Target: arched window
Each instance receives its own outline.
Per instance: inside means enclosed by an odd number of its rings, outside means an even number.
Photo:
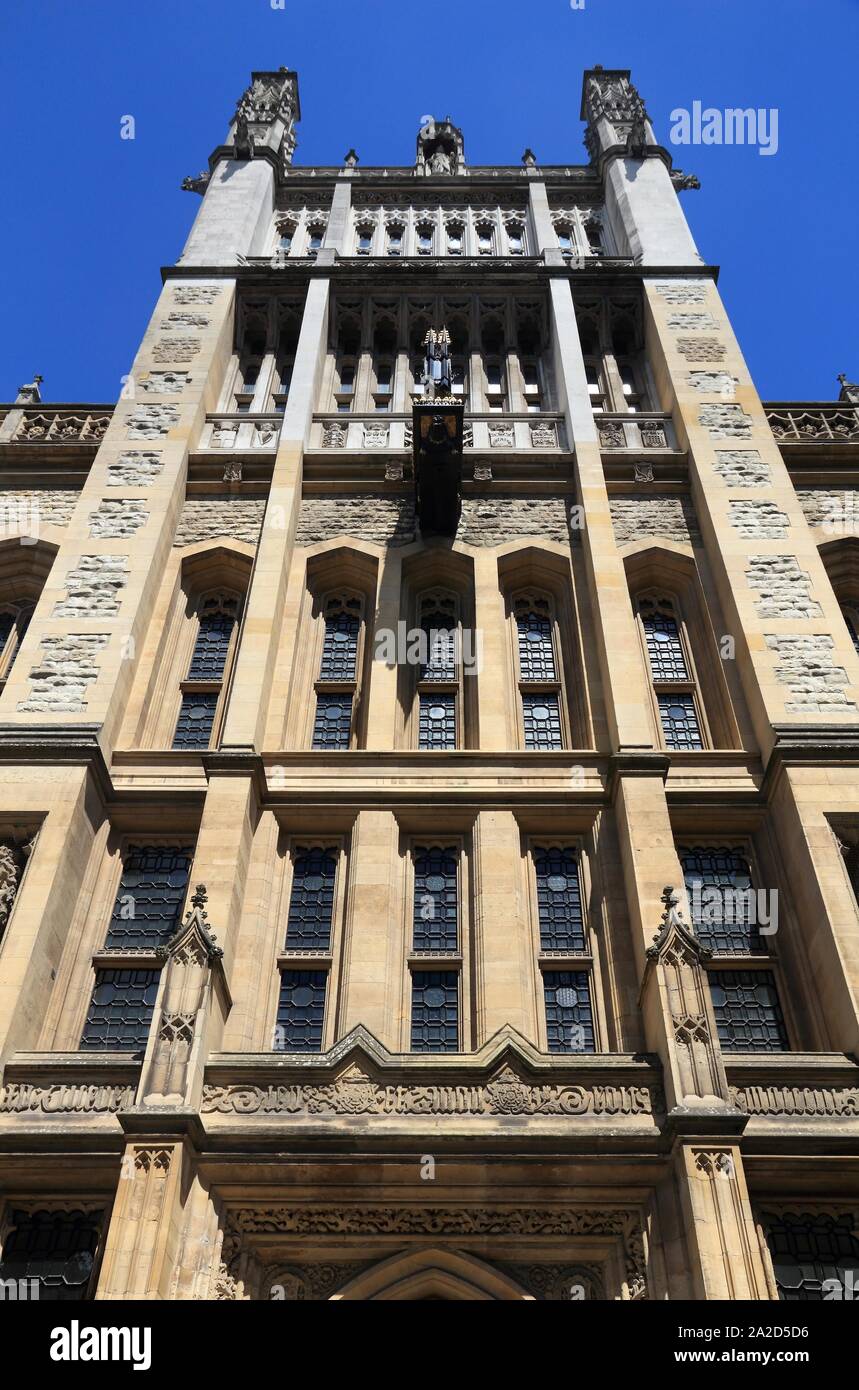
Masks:
[[[403,253],[404,237],[404,229],[403,225],[396,223],[388,224],[386,231],[386,254],[391,257],[398,258],[402,257]]]
[[[316,706],[313,734],[313,748],[322,751],[344,750],[351,747],[358,680],[360,638],[363,606],[358,596],[336,596],[325,600],[323,611],[324,632],[318,679],[315,684]]]
[[[418,256],[432,256],[434,252],[435,229],[432,223],[427,221],[420,221],[416,227],[416,247]]]
[[[418,733],[418,747],[423,750],[438,751],[454,749],[460,745],[461,703],[461,666],[459,644],[459,617],[456,596],[435,590],[421,597],[419,606],[421,643],[420,661],[417,667]]]
[[[483,219],[476,223],[476,231],[478,254],[482,256],[492,256],[495,252],[495,227],[491,221]]]
[[[234,654],[235,639],[241,600],[234,594],[219,592],[203,598],[198,609],[198,629],[193,653],[186,677],[182,684],[182,702],[173,740],[173,749],[208,748],[219,728],[223,713],[223,696],[230,664]]]
[[[356,229],[356,254],[359,256],[369,256],[372,254],[374,234],[374,228],[372,224],[367,223],[363,224],[359,224]]]
[[[320,250],[322,249],[325,233],[325,228],[320,224],[312,224],[308,227],[307,238],[307,248],[306,253],[308,258],[312,259],[316,259]]]
[[[557,651],[553,609],[548,597],[538,594],[526,594],[513,601],[517,640],[517,674],[521,703],[524,748],[538,750],[553,750],[564,748],[564,721],[562,712],[560,668]]]
[[[0,608],[0,692],[4,687],[34,611],[34,604],[20,605],[8,604]]]
[[[704,749],[704,727],[697,684],[688,645],[679,616],[670,598],[648,598],[639,599],[638,614],[643,634],[661,732],[666,747],[681,751]]]
[[[508,250],[510,255],[515,256],[524,256],[526,251],[525,242],[525,231],[524,227],[520,222],[512,221],[506,224]]]
[[[464,224],[458,221],[451,221],[446,224],[447,254],[454,257],[459,257],[463,255],[464,233]]]

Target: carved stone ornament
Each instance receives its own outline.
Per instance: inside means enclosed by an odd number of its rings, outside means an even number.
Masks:
[[[659,930],[646,952],[648,959],[655,961],[682,958],[692,963],[704,963],[711,959],[713,952],[701,943],[690,926],[685,923],[680,905],[680,895],[670,886],[665,886],[661,899],[664,907]]]
[[[633,466],[634,468],[634,481],[639,482],[645,482],[649,483],[654,481],[654,473],[652,465],[649,463],[640,462],[636,461]]]
[[[348,427],[340,423],[333,422],[323,425],[322,448],[342,448],[346,446],[348,434]]]
[[[237,483],[242,481],[243,473],[242,460],[229,460],[224,464],[223,482]]]
[[[2,938],[14,905],[26,862],[32,852],[36,837],[32,834],[23,841],[15,837],[4,837],[0,842],[0,938]]]

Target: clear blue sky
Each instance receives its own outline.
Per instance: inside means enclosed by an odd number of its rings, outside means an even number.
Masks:
[[[585,162],[579,108],[582,69],[593,64],[631,68],[663,143],[667,144],[673,107],[778,107],[780,148],[773,158],[739,146],[678,147],[674,162],[701,177],[702,190],[681,195],[703,256],[722,267],[720,286],[757,384],[764,399],[835,399],[839,370],[859,380],[859,278],[856,273],[857,180],[856,57],[859,50],[859,0],[585,0],[585,9],[571,9],[570,0],[460,0],[436,6],[404,0],[286,0],[282,10],[263,0],[3,0],[0,18],[0,108],[6,171],[1,236],[3,331],[0,347],[0,400],[11,400],[19,383],[43,373],[45,400],[113,402],[160,289],[159,268],[177,258],[198,205],[197,196],[179,191],[180,179],[205,167],[211,149],[221,141],[250,71],[286,65],[299,71],[303,114],[296,163],[337,163],[352,144],[366,163],[411,163],[420,116],[451,114],[465,132],[467,156],[472,163],[516,162],[528,144],[543,162]],[[120,140],[120,119],[130,113],[136,120],[136,140]]]

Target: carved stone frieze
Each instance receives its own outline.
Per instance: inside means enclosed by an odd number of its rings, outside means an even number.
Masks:
[[[753,1116],[771,1116],[775,1117],[798,1116],[810,1118],[844,1118],[859,1117],[859,1087],[837,1088],[833,1087],[766,1085],[750,1085],[731,1088],[731,1098],[741,1112]]]
[[[10,1082],[0,1090],[0,1113],[15,1114],[34,1112],[45,1114],[112,1114],[129,1108],[134,1102],[134,1086],[120,1084],[100,1084],[70,1083],[41,1086],[20,1082]]]

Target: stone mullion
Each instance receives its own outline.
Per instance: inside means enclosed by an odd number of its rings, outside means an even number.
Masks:
[[[711,1140],[704,1143],[677,1143],[673,1158],[675,1178],[680,1196],[693,1289],[692,1297],[698,1300],[769,1300],[773,1298],[748,1191],[739,1146]]]
[[[389,751],[396,745],[401,734],[398,691],[404,668],[400,659],[404,654],[397,650],[395,664],[388,664],[383,656],[374,656],[369,680],[364,688],[363,697],[366,707],[366,746],[368,750]],[[398,624],[403,617],[402,594],[403,574],[402,557],[394,550],[390,550],[380,568],[374,614],[368,613],[365,628],[367,639],[378,642],[380,632],[399,634]],[[408,717],[404,723],[408,728]]]
[[[0,719],[11,725],[99,725],[105,752],[116,739],[184,499],[189,448],[198,439],[208,401],[218,393],[232,337],[233,281],[167,282],[132,369],[133,397],[120,400],[81,493],[0,702]],[[168,316],[191,314],[196,320],[201,350],[189,364],[175,368],[175,382],[153,357],[154,346],[169,342]],[[103,503],[121,501],[130,495],[144,502],[118,518],[115,536],[91,535],[90,517]],[[133,482],[112,486],[118,468]]]
[[[503,1026],[512,1026],[536,1047],[540,1046],[537,997],[541,983],[535,956],[536,946],[531,939],[530,920],[523,894],[521,836],[517,821],[511,811],[482,810],[477,817],[473,831],[474,895],[474,972],[473,981],[475,1046],[479,1048]]]
[[[774,744],[778,726],[802,723],[808,728],[855,724],[859,715],[859,662],[810,529],[713,283],[708,280],[675,280],[665,283],[652,279],[645,282],[649,322],[649,353],[665,396],[663,404],[673,410],[680,443],[689,450],[691,482],[699,526],[739,664],[739,671],[757,739],[766,756]],[[700,367],[678,352],[679,322],[694,313],[716,321],[726,354],[717,370]],[[754,511],[762,503],[769,504],[766,518]],[[739,520],[737,501],[746,503]]]
[[[410,1001],[405,957],[411,944],[404,935],[409,918],[403,909],[401,887],[403,879],[397,820],[390,811],[361,810],[354,824],[347,861],[346,918],[342,960],[341,987],[336,1029],[338,1039],[361,1024],[392,1052],[408,1050],[408,1031],[405,1027]],[[338,1003],[328,992],[327,1011],[334,1009]]]

